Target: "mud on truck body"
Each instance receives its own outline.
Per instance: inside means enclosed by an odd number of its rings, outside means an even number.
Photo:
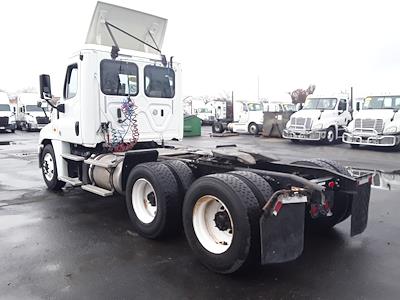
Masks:
[[[212,150],[194,149],[167,146],[167,140],[183,138],[183,108],[180,91],[181,70],[179,65],[159,54],[166,25],[166,19],[103,3],[97,4],[86,46],[71,59],[67,68],[63,96],[59,104],[54,106],[54,115],[40,133],[39,150],[39,164],[48,190],[59,190],[66,184],[106,197],[117,193],[125,195],[127,210],[134,229],[143,237],[153,239],[179,234],[183,228],[187,240],[194,253],[204,265],[215,272],[230,273],[255,265],[286,262],[297,258],[303,251],[305,226],[324,231],[351,217],[351,236],[364,232],[367,224],[371,174],[354,178],[341,166],[334,162],[325,160],[305,160],[289,164],[280,162],[267,155],[233,147],[218,147]],[[41,96],[48,101],[51,97],[50,76],[40,75]]]

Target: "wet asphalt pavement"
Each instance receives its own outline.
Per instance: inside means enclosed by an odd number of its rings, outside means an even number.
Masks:
[[[37,163],[37,133],[17,132],[13,134],[0,134],[0,298],[11,299],[41,299],[45,298],[88,299],[209,299],[219,298],[234,299],[310,298],[333,299],[400,299],[400,191],[373,189],[370,206],[369,223],[365,233],[350,239],[348,221],[340,224],[327,235],[310,235],[306,237],[305,250],[302,256],[294,262],[260,268],[251,273],[225,276],[215,274],[207,270],[195,260],[182,234],[175,238],[164,241],[152,241],[141,238],[132,230],[122,197],[102,198],[78,189],[67,189],[57,194],[46,191]],[[265,150],[288,161],[305,158],[326,158],[338,160],[346,165],[361,168],[391,171],[400,169],[400,153],[369,149],[354,150],[346,145],[327,146],[308,144],[293,144],[285,140],[246,136],[208,138],[209,128],[205,128],[202,137],[184,139],[183,144],[193,147],[209,148],[219,144],[236,144],[245,148]],[[13,141],[12,145],[7,145],[6,141]]]

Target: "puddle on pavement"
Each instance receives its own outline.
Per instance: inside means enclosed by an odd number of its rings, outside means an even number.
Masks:
[[[373,174],[372,183],[372,187],[376,189],[387,190],[400,190],[400,171],[388,172],[377,170],[360,169],[356,168],[348,167],[348,171],[354,176],[360,176],[368,173],[372,173]]]

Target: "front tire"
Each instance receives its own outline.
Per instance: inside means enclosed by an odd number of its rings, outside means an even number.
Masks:
[[[55,155],[54,150],[51,144],[47,144],[44,148],[42,152],[41,161],[42,166],[41,166],[43,178],[46,184],[48,189],[54,191],[59,191],[65,184],[65,182],[58,180],[58,175]]]
[[[336,132],[335,128],[331,127],[329,127],[326,132],[325,143],[325,144],[330,145],[334,143],[335,143],[336,139]]]
[[[170,169],[164,164],[157,162],[141,163],[133,168],[128,178],[126,188],[126,203],[129,216],[137,233],[146,238],[155,239],[173,235],[179,232],[181,228],[181,212],[182,202],[179,196],[178,183]]]
[[[249,124],[248,129],[249,134],[256,135],[258,134],[260,130],[258,125],[255,123],[253,122]]]
[[[256,197],[247,184],[232,174],[215,174],[202,177],[195,181],[187,193],[183,204],[183,224],[187,240],[191,248],[202,264],[214,272],[226,274],[235,272],[247,266],[259,264],[260,250],[260,238],[259,219],[262,212]]]

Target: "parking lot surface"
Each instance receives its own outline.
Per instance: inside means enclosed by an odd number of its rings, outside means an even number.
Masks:
[[[198,263],[192,254],[182,234],[164,241],[155,241],[143,239],[132,230],[122,197],[102,198],[78,189],[67,188],[59,193],[52,193],[46,190],[37,161],[37,145],[38,133],[18,132],[14,134],[0,134],[0,298],[13,299],[71,298],[88,299],[203,299],[207,298],[242,299],[311,298],[332,299],[398,299],[400,294],[399,280],[400,276],[400,191],[374,188],[371,198],[368,227],[364,233],[353,238],[349,236],[350,225],[348,221],[338,225],[327,235],[307,235],[304,254],[298,259],[289,263],[262,267],[247,273],[224,276],[212,273]],[[271,139],[246,135],[218,138],[209,138],[210,128],[204,127],[202,137],[188,138],[176,144],[209,149],[221,144],[234,144],[246,149],[265,151],[286,161],[317,157],[337,160],[347,166],[391,172],[399,169],[400,152],[364,148],[356,150],[342,144],[327,146],[309,143],[296,144],[280,139]]]

